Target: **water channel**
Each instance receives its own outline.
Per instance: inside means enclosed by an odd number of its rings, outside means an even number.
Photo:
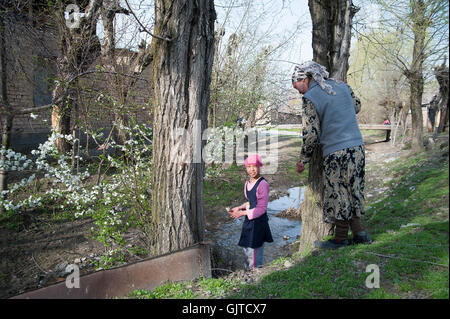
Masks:
[[[205,238],[213,244],[213,255],[217,262],[213,267],[219,267],[234,270],[243,268],[244,262],[242,248],[237,245],[240,237],[243,222],[245,218],[232,219],[226,211],[207,214],[206,219],[207,224]],[[278,217],[275,215],[288,208],[299,208],[304,196],[305,187],[295,187],[288,190],[289,194],[272,201],[268,205],[267,211],[269,218],[269,225],[273,236],[274,242],[270,243],[265,243],[264,250],[264,265],[283,255],[282,254],[282,247],[292,243],[297,240],[301,230],[301,221],[292,219]]]

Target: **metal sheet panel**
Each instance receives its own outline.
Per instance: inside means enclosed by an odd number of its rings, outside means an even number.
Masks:
[[[67,288],[65,281],[46,287],[28,292],[11,298],[13,299],[101,299],[126,296],[135,289],[144,289],[151,290],[167,281],[189,281],[199,277],[203,277],[207,278],[211,277],[211,271],[210,252],[208,243],[201,243],[191,247],[175,252],[141,261],[136,263],[107,270],[103,270],[82,276],[80,276],[80,288]]]

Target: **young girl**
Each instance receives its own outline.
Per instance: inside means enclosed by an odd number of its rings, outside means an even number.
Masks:
[[[250,270],[258,267],[262,267],[263,259],[263,250],[264,242],[273,242],[273,240],[268,222],[268,217],[266,211],[268,203],[269,193],[269,186],[266,180],[260,174],[260,168],[262,165],[259,155],[250,155],[245,161],[246,170],[250,177],[250,181],[245,182],[244,193],[249,202],[243,204],[243,205],[232,208],[228,213],[234,218],[245,216],[240,239],[238,245],[244,248],[244,252],[246,256],[247,260],[246,268]]]

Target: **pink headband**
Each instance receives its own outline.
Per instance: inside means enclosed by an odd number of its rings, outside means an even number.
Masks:
[[[246,167],[250,165],[255,165],[259,167],[263,166],[263,165],[260,159],[260,156],[256,154],[257,155],[250,155],[246,158],[245,163],[245,165]]]

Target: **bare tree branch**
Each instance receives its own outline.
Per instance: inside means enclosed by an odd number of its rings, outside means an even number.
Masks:
[[[151,36],[158,39],[170,42],[174,39],[171,39],[167,38],[157,35],[156,35],[151,32],[141,23],[139,19],[131,8],[127,0],[125,0],[125,2],[129,10],[129,11],[134,17],[138,23],[142,28],[142,32],[143,31],[147,33]]]

